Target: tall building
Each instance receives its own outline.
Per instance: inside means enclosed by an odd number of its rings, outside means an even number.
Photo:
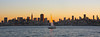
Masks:
[[[70,20],[70,18],[69,18],[66,20]]]
[[[31,20],[33,20],[33,14],[31,14]]]
[[[86,14],[84,14],[84,18],[82,19],[86,19]]]
[[[56,20],[53,20],[53,24],[55,21]]]
[[[62,20],[63,19],[59,19],[60,23]]]
[[[19,21],[22,21],[23,19],[23,17],[17,17],[18,22]]]
[[[4,23],[3,19],[1,22],[2,23]]]
[[[74,20],[74,16],[72,16],[72,20]]]
[[[4,22],[7,23],[7,17],[4,17]]]
[[[78,20],[76,18],[75,16],[75,20]]]
[[[48,21],[46,17],[44,20],[44,22],[47,22]]]
[[[38,18],[38,21],[40,21],[40,18]]]
[[[27,21],[30,21],[30,17],[27,17]]]
[[[96,17],[93,15],[93,20],[96,20],[94,18]]]
[[[40,21],[43,21],[44,23],[44,14],[40,14]]]
[[[80,15],[79,18],[80,21],[82,19]]]
[[[44,21],[47,21],[47,18],[45,18]]]
[[[37,21],[37,18],[34,18],[34,21]]]
[[[64,17],[64,20],[66,20],[66,17]]]
[[[97,20],[99,20],[98,14],[97,16]]]

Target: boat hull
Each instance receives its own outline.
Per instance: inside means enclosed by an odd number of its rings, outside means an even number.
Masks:
[[[54,26],[50,26],[52,27],[48,27],[48,29],[56,29],[56,27]]]

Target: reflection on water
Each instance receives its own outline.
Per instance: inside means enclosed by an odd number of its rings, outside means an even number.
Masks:
[[[48,29],[48,27],[46,26],[3,26],[5,27],[0,27],[0,37],[100,37],[100,27],[98,26],[56,26],[57,29]]]
[[[50,37],[53,37],[53,29],[50,29]]]
[[[50,31],[50,37],[54,37],[53,30],[55,29],[49,29]]]

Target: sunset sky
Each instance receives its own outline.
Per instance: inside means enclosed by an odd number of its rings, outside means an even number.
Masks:
[[[11,19],[17,17],[21,17],[21,16],[25,18],[28,16],[32,16],[31,15],[32,12],[33,14],[34,19],[36,16],[36,18],[40,17],[41,12],[42,13],[46,16],[44,17],[47,17],[49,21],[50,17],[50,14],[52,14],[52,18],[57,21],[59,20],[59,18],[63,19],[64,17],[69,18],[71,18],[72,14],[73,15],[77,18],[79,18],[79,16],[83,17],[83,13],[84,14],[88,15],[86,16],[92,19],[92,17],[94,14],[96,18],[96,15],[100,16],[100,0],[0,0],[0,21],[3,20],[4,17],[8,17],[8,19]]]

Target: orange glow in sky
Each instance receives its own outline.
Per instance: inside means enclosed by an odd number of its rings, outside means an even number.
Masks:
[[[79,18],[79,16],[83,17],[83,14],[86,14],[88,18],[89,17],[91,20],[92,18],[92,16],[95,15],[95,19],[96,19],[96,15],[100,16],[99,13],[100,15],[100,0],[0,0],[0,21],[4,19],[4,17],[8,17],[8,19],[10,19],[18,17],[22,17],[27,18],[27,16],[31,16],[31,13],[33,13],[33,17],[35,18],[36,16],[36,18],[40,17],[40,14],[43,13],[45,18],[47,17],[49,21],[51,19],[50,14],[52,14],[52,18],[56,21],[58,21],[60,17],[62,20],[64,17],[69,18],[73,17],[71,16],[74,15],[74,17]]]

